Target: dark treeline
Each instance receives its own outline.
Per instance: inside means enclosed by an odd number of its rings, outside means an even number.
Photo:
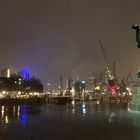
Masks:
[[[43,85],[40,80],[34,77],[30,78],[29,80],[25,80],[21,77],[14,75],[9,78],[5,77],[0,77],[0,91],[19,91],[28,93],[31,92],[43,92]]]

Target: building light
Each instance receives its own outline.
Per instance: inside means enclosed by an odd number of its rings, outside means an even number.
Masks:
[[[2,91],[2,94],[6,94],[6,91]]]
[[[10,69],[7,69],[7,78],[10,78]]]
[[[8,116],[5,116],[5,122],[7,125],[9,121],[8,120]]]
[[[21,95],[21,91],[20,92],[19,90],[18,95]]]
[[[85,81],[82,81],[83,84],[85,84]]]

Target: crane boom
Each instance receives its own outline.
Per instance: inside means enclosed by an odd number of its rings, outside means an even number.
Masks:
[[[99,42],[101,50],[105,64],[105,70],[106,68],[105,73],[105,82],[108,86],[107,85],[108,89],[107,87],[107,93],[110,93],[116,95],[116,80],[113,72],[110,67],[108,59],[105,53],[104,47],[100,39]]]
[[[114,76],[112,71],[111,70],[110,65],[109,67],[109,62],[105,52],[104,47],[100,39],[99,41],[100,47],[103,57],[105,64],[106,72],[108,80],[109,79],[114,79]],[[107,80],[107,79],[106,78],[106,80]]]

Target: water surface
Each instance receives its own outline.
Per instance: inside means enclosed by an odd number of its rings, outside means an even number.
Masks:
[[[48,104],[40,106],[40,105],[29,106],[25,105],[19,106],[0,106],[0,140],[95,140],[140,140],[140,112],[131,111],[126,105],[106,104],[102,105],[98,105],[93,102],[73,102],[70,104],[64,105],[60,105]]]

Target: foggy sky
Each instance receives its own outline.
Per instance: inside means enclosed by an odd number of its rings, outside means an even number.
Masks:
[[[61,72],[66,80],[70,76],[75,78],[76,77],[85,78],[89,72],[97,73],[104,69],[104,62],[99,45],[98,40],[102,40],[107,55],[111,64],[116,60],[116,69],[118,77],[126,76],[131,69],[133,71],[133,75],[137,80],[136,73],[140,66],[140,49],[138,49],[135,37],[135,32],[132,32],[131,27],[132,24],[136,23],[140,25],[140,0],[63,0],[1,0],[0,3],[0,69],[7,67],[13,68],[13,71],[17,72],[23,68],[29,70],[30,73],[40,79],[45,84],[49,82],[59,81],[59,76]]]

